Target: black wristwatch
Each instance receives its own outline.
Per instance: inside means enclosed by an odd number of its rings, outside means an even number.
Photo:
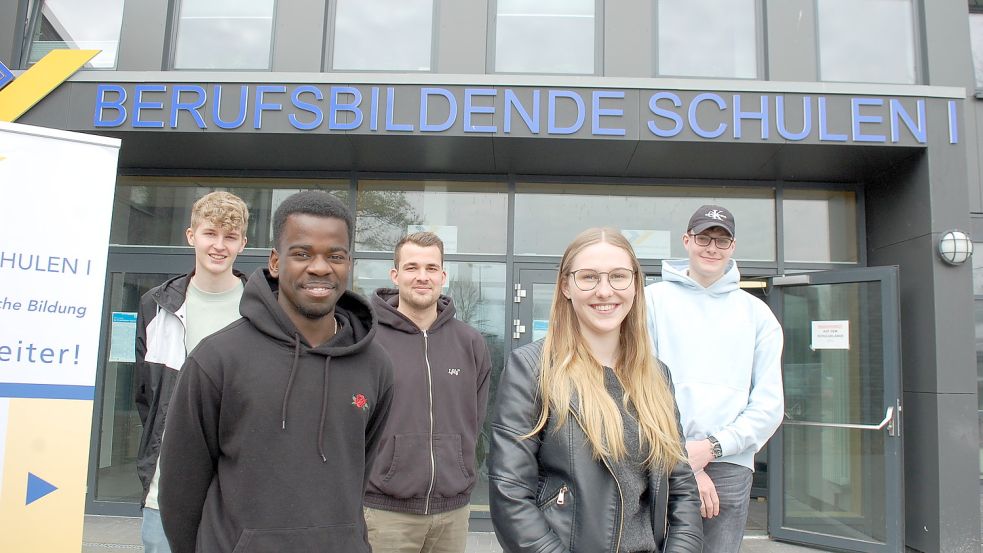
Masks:
[[[712,454],[714,459],[719,459],[723,455],[722,451],[722,447],[718,440],[713,436],[711,435],[706,438],[711,443],[712,449]]]

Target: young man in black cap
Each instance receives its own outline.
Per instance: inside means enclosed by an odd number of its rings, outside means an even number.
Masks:
[[[746,523],[755,454],[766,443],[782,421],[784,405],[781,371],[782,331],[772,312],[764,303],[739,288],[740,274],[732,257],[736,247],[735,218],[727,208],[706,204],[693,213],[682,240],[689,259],[663,261],[663,281],[645,287],[649,329],[658,357],[671,369],[688,455],[700,489],[704,522],[704,551],[708,553],[739,552]]]

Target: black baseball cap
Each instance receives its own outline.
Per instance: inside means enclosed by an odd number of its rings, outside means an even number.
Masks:
[[[689,221],[688,228],[688,232],[694,234],[698,234],[712,227],[720,227],[729,233],[731,237],[735,237],[735,220],[733,214],[727,209],[721,206],[715,205],[703,205],[694,212]]]

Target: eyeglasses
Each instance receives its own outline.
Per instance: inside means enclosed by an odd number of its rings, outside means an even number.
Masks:
[[[627,268],[617,268],[607,272],[601,272],[591,269],[582,269],[574,271],[570,271],[568,274],[573,276],[576,286],[583,291],[591,291],[595,289],[602,280],[602,275],[606,275],[609,284],[612,289],[620,291],[630,287],[634,278],[634,271]]]
[[[698,246],[704,247],[709,246],[711,242],[714,242],[717,248],[724,250],[728,249],[733,245],[734,241],[732,238],[726,237],[713,237],[702,234],[691,234],[690,235]]]

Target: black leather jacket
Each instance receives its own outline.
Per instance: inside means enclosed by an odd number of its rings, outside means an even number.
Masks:
[[[519,439],[534,427],[540,412],[538,377],[543,342],[536,342],[514,350],[499,383],[495,408],[491,424],[491,438],[488,462],[491,516],[499,542],[507,553],[619,552],[623,519],[620,487],[606,461],[595,461],[580,423],[573,416],[558,432],[552,420],[537,438]],[[651,474],[649,485],[655,536],[663,552],[701,553],[703,540],[698,487],[688,463],[680,463],[669,473]]]

